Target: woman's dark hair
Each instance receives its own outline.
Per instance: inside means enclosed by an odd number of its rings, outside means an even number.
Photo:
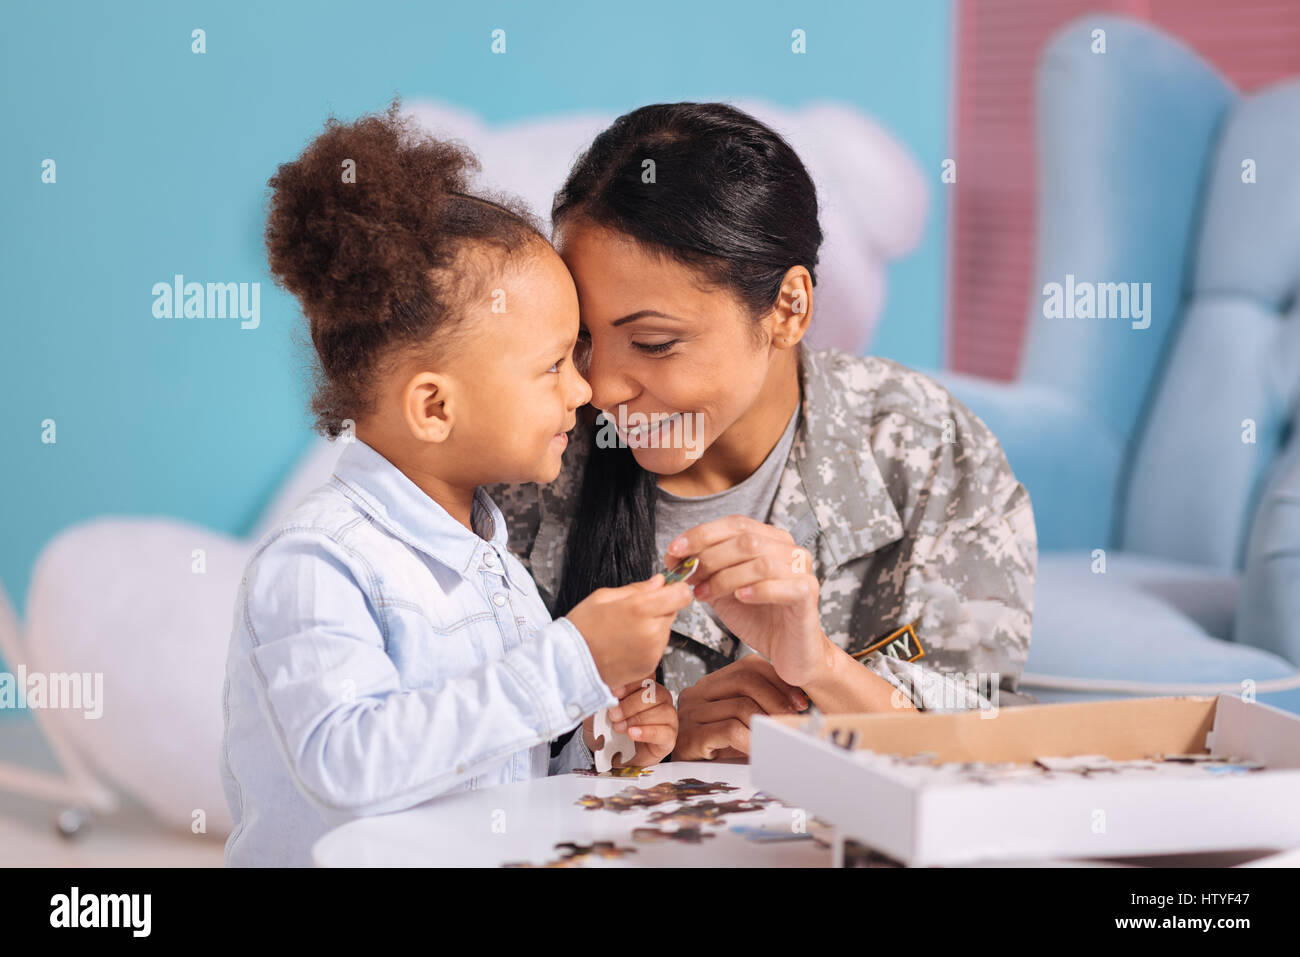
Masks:
[[[804,265],[814,280],[822,237],[815,186],[797,154],[781,136],[743,111],[723,103],[684,103],[648,105],[619,117],[582,153],[553,202],[552,225],[578,220],[623,233],[647,249],[693,268],[706,283],[729,290],[756,321],[777,305],[782,280],[791,266]],[[555,616],[563,615],[596,588],[618,586],[649,578],[656,570],[654,518],[655,477],[638,465],[631,450],[621,444],[601,449],[593,429],[576,512],[569,530]],[[648,160],[653,161],[653,177],[646,175]]]
[[[323,131],[295,161],[280,165],[268,185],[273,189],[265,236],[270,272],[301,303],[314,349],[312,410],[318,433],[337,439],[347,419],[354,421],[374,409],[374,378],[386,363],[409,351],[447,354],[468,330],[459,327],[464,303],[485,292],[493,271],[530,242],[545,239],[537,219],[522,202],[506,195],[472,196],[465,193],[469,174],[481,167],[476,157],[459,143],[436,139],[402,114],[396,97],[386,111],[345,124],[330,116]],[[464,256],[470,243],[497,250],[499,257]]]

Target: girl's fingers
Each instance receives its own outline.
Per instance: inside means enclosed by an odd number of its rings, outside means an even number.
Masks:
[[[655,618],[671,615],[675,616],[677,611],[690,604],[693,599],[691,586],[682,581],[668,586],[641,593],[630,599],[627,604],[628,613],[637,617]]]
[[[653,724],[655,725],[633,725],[628,732],[630,737],[639,745],[644,745],[662,750],[666,754],[675,744],[678,730],[675,725]]]
[[[644,686],[644,682],[647,680],[654,682],[654,675],[650,674],[645,676],[641,681],[626,683],[617,687],[611,687],[612,694],[622,702],[622,699],[636,693],[640,693]]]
[[[624,686],[628,689],[626,694],[619,696],[621,700],[617,706],[610,709],[611,721],[618,722],[655,708],[666,702],[671,706],[671,698],[665,690],[650,679],[653,683],[648,686],[641,684]]]
[[[649,706],[644,710],[636,714],[630,715],[612,725],[615,731],[623,731],[640,726],[664,724],[676,727],[678,723],[677,713],[669,701],[655,705]]]
[[[658,590],[664,582],[664,577],[662,573],[657,573],[649,579],[621,586],[605,587],[593,591],[587,598],[601,604],[627,601],[640,594]]]

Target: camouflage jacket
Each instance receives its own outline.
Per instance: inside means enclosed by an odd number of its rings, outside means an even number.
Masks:
[[[802,414],[768,519],[811,553],[820,588],[820,619],[827,637],[895,685],[923,710],[957,710],[994,705],[1034,700],[1014,693],[1028,653],[1038,542],[1028,493],[1014,476],[995,436],[980,419],[936,381],[887,358],[801,347]],[[579,490],[590,437],[581,423],[556,481],[547,485],[497,485],[486,487],[509,521],[508,546],[526,565],[551,608],[559,585],[567,530]],[[678,615],[664,663],[665,684],[672,694],[749,651],[695,601]]]

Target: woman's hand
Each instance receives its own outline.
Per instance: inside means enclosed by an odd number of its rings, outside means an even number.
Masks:
[[[772,665],[757,655],[749,655],[703,677],[694,685],[682,690],[677,698],[679,723],[673,760],[703,760],[744,757],[749,753],[751,717],[756,714],[790,714],[804,710],[810,702],[799,691],[778,677]]]
[[[615,763],[615,767],[635,766],[646,767],[660,762],[673,750],[678,738],[679,717],[667,688],[649,678],[610,690],[620,700],[617,706],[609,709],[609,718],[615,731],[628,733],[635,742],[635,753],[631,760]],[[588,748],[594,752],[597,748],[593,732],[594,714],[584,719],[583,732]]]
[[[747,645],[770,661],[784,684],[800,687],[824,681],[831,669],[836,648],[821,629],[819,613],[819,583],[812,571],[812,555],[797,546],[788,532],[741,515],[732,515],[693,527],[670,545],[666,559],[670,566],[691,554],[699,557],[699,565],[687,582],[694,587],[694,597],[710,604],[723,624]]]

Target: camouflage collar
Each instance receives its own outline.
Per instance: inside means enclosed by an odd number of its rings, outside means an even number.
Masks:
[[[821,547],[813,551],[818,578],[823,581],[834,569],[902,538],[903,526],[871,447],[871,394],[856,390],[852,375],[865,360],[834,350],[801,349],[803,380],[802,418],[768,523],[789,530],[797,543],[806,548],[809,533],[816,529]]]
[[[781,477],[768,523],[789,531],[797,543],[813,555],[815,574],[822,583],[841,566],[903,537],[903,526],[870,445],[870,395],[856,392],[853,371],[865,360],[836,351],[805,348],[800,349],[803,401],[791,451]],[[565,456],[565,467],[556,481],[540,488],[540,522],[528,559],[535,581],[552,596],[557,593],[569,516],[576,503],[589,440],[583,424]],[[681,612],[673,630],[728,656],[734,653],[737,640],[719,626],[697,601]]]

